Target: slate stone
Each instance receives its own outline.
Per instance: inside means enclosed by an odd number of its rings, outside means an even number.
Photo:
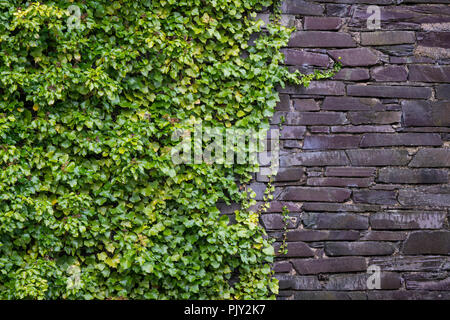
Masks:
[[[409,65],[409,81],[428,82],[450,82],[450,66],[421,65]]]
[[[437,99],[443,99],[450,100],[450,84],[441,84],[436,87],[436,95]]]
[[[321,290],[322,287],[316,276],[309,276],[287,275],[280,275],[276,276],[279,281],[280,290],[292,289],[293,290]]]
[[[353,192],[353,198],[354,202],[359,203],[377,204],[384,205],[390,205],[397,204],[396,192],[392,191],[369,190],[359,190]]]
[[[365,259],[362,257],[334,257],[336,258],[320,259],[298,259],[292,260],[294,267],[299,274],[308,274],[331,273],[351,272],[366,271],[367,269],[367,265]]]
[[[348,187],[353,187],[366,188],[370,186],[373,182],[373,178],[343,178],[331,177],[325,178],[317,177],[307,178],[307,184],[313,186],[325,186]]]
[[[318,48],[341,48],[356,47],[356,43],[349,33],[344,33],[325,31],[297,31],[292,33],[291,37],[288,43],[288,47]]]
[[[376,67],[371,69],[371,73],[372,77],[375,81],[381,81],[390,82],[388,81],[397,82],[402,82],[407,81],[408,73],[408,72],[405,67],[401,66],[379,66],[381,67]]]
[[[309,52],[303,50],[293,49],[284,49],[280,50],[285,54],[285,65],[309,65],[323,67],[327,67],[332,63],[328,55],[319,53]]]
[[[361,32],[361,44],[364,46],[378,46],[383,45],[402,44],[415,43],[416,39],[415,38],[415,33],[412,31],[377,31],[373,32]]]
[[[287,253],[281,253],[279,252],[280,248],[281,245],[279,243],[274,245],[275,252],[277,256],[281,256],[289,258],[298,257],[313,257],[314,253],[308,245],[302,242],[288,242],[287,245]]]
[[[325,286],[325,290],[331,290],[348,291],[359,290],[361,291],[368,290],[367,281],[370,276],[367,272],[362,274],[355,274],[335,275],[331,275],[328,281]],[[381,272],[380,287],[381,290],[391,290],[398,289],[402,287],[402,280],[401,276],[397,273],[389,272]]]
[[[327,167],[326,170],[325,175],[327,176],[348,177],[371,177],[375,175],[375,168],[357,167]]]
[[[311,135],[305,137],[303,147],[304,150],[316,150],[339,149],[349,149],[356,148],[360,145],[361,138],[360,136],[348,135]]]
[[[343,68],[335,75],[334,75],[332,79],[337,80],[357,81],[361,81],[370,79],[370,77],[369,70],[364,68]]]
[[[330,50],[329,53],[335,60],[341,62],[343,66],[348,66],[352,67],[361,66],[369,66],[377,64],[379,61],[378,55],[374,53],[371,49],[367,48],[354,48],[350,49]],[[334,47],[339,47],[338,45]]]
[[[305,228],[312,229],[321,229],[340,230],[344,229],[363,230],[367,230],[369,225],[368,221],[368,217],[360,215],[355,214],[337,213],[307,213],[303,215],[303,223]]]
[[[432,92],[431,88],[425,87],[398,86],[386,86],[364,85],[347,85],[347,91],[348,95],[353,96],[372,97],[395,98],[420,99],[430,99]]]
[[[400,168],[381,168],[379,174],[378,181],[385,183],[408,184],[421,184],[448,183],[448,175],[447,171],[436,169],[418,169],[416,170]]]
[[[443,190],[442,193],[436,192],[427,192],[426,190],[410,189],[404,190],[399,190],[399,197],[398,197],[400,204],[408,206],[420,206],[443,207],[450,207],[450,193]]]
[[[343,202],[349,198],[351,194],[350,190],[343,188],[324,188],[302,187],[298,187],[286,187],[283,192],[280,196],[279,200],[298,201],[303,201],[336,202]]]
[[[380,207],[378,205],[360,204],[353,204],[331,203],[304,203],[301,210],[313,212],[317,211],[330,212],[373,212],[378,211]]]
[[[443,266],[445,262],[448,258],[440,256],[393,256],[391,257],[378,257],[370,258],[368,265],[376,265],[380,267],[384,271],[409,271],[414,272],[419,271],[423,272],[436,271],[441,271]]]
[[[357,240],[359,237],[359,232],[352,230],[327,231],[312,230],[295,230],[287,232],[287,241],[302,241],[307,242],[322,241],[329,240],[327,241],[342,240]]]
[[[365,241],[360,242],[327,242],[325,245],[325,253],[329,256],[369,256],[386,255],[390,255],[395,252],[395,248],[392,244],[385,242]]]
[[[343,23],[343,19],[336,17],[305,17],[304,22],[304,29],[307,30],[339,30]]]
[[[311,81],[308,87],[297,85],[288,85],[284,88],[280,88],[278,91],[281,93],[293,94],[298,95],[324,95],[337,96],[341,96],[345,95],[345,84],[339,81],[329,81],[324,80],[320,81]]]
[[[392,124],[399,123],[401,120],[402,113],[394,111],[372,112],[361,112],[349,112],[347,116],[349,121],[354,125],[371,124]]]
[[[400,166],[408,164],[410,158],[406,150],[388,149],[370,149],[364,150],[358,149],[360,150],[348,150],[347,153],[351,162],[355,166]]]
[[[450,254],[450,231],[418,231],[410,234],[404,243],[402,250],[404,254],[414,255],[421,254],[441,254],[446,255]]]
[[[407,236],[407,232],[391,231],[370,231],[362,237],[361,240],[372,241],[401,241],[405,240]]]
[[[394,134],[372,133],[367,133],[362,138],[360,146],[363,147],[372,147],[395,146],[442,146],[442,140],[440,134],[430,133],[404,133]]]
[[[322,152],[306,152],[285,154],[280,156],[280,166],[305,166],[309,167],[313,166],[340,165],[348,165],[349,161],[345,152],[346,151],[326,151]]]
[[[392,133],[397,132],[389,125],[350,125],[346,126],[335,126],[331,127],[331,132],[336,133]]]
[[[294,110],[299,111],[316,111],[320,110],[320,108],[317,102],[313,99],[294,99],[293,102],[293,106]]]
[[[393,230],[429,229],[439,229],[443,227],[446,219],[446,212],[408,212],[400,212],[384,212],[372,214],[370,216],[370,224],[372,229]]]
[[[381,105],[380,99],[368,98],[344,97],[326,97],[323,102],[321,109],[323,110],[342,111],[369,111],[376,107]]]
[[[432,149],[426,148],[424,149],[420,149],[416,154],[409,165],[411,167],[426,167],[430,168],[435,167],[450,167],[450,149],[446,148],[440,149]]]
[[[324,13],[324,9],[321,5],[300,0],[285,0],[282,2],[281,11],[283,13],[298,15],[316,15],[320,16]]]

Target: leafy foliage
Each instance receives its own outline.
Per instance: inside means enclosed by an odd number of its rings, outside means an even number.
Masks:
[[[175,165],[171,162],[172,135],[175,130],[187,128],[200,119],[208,126],[247,128],[267,127],[278,98],[275,87],[289,81],[307,85],[310,80],[331,75],[327,72],[304,76],[279,66],[283,59],[279,49],[287,43],[291,31],[275,24],[261,32],[261,21],[254,20],[252,13],[272,4],[272,0],[164,0],[120,1],[102,0],[29,2],[17,0],[0,0],[0,299],[119,299],[238,299],[273,298],[279,288],[270,268],[275,252],[258,222],[259,213],[249,209],[255,202],[246,186],[255,168],[248,165],[191,164]],[[241,203],[243,209],[236,211],[236,223],[230,223],[215,206],[220,201]],[[79,28],[70,28],[68,7],[76,3],[81,13]],[[251,41],[251,34],[260,34]]]

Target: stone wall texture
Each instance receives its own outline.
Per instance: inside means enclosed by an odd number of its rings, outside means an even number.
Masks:
[[[270,235],[276,238],[278,248],[283,237],[282,206],[289,208],[291,220],[287,230],[288,254],[278,256],[274,269],[280,282],[280,299],[450,299],[450,233],[449,229],[450,195],[449,175],[450,159],[450,0],[331,0],[313,1],[287,0],[282,4],[283,23],[296,27],[285,53],[286,63],[291,69],[309,72],[314,69],[328,69],[340,56],[343,68],[333,79],[311,83],[308,88],[289,86],[279,90],[281,99],[272,122],[275,128],[285,119],[281,132],[280,170],[276,178],[274,199],[268,212],[263,215],[262,222]],[[381,11],[381,28],[377,30],[368,29],[367,18],[372,14],[366,10],[371,5],[378,5]],[[381,286],[377,289],[367,288],[368,268],[371,264],[381,268]],[[263,190],[264,179],[258,177],[253,186],[256,191]]]

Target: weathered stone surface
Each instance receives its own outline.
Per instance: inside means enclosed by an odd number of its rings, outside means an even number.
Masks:
[[[286,187],[283,192],[280,196],[280,200],[299,201],[308,201],[331,202],[343,202],[349,198],[351,194],[350,190],[343,188],[323,188],[301,187]]]
[[[422,65],[409,65],[409,81],[430,82],[450,82],[450,66],[444,66]]]
[[[441,99],[450,100],[450,84],[443,84],[436,87],[436,95],[437,99]]]
[[[375,168],[359,167],[327,167],[326,170],[325,175],[328,176],[349,177],[371,177],[375,175]]]
[[[261,215],[261,219],[266,229],[271,230],[282,230],[286,225],[282,214],[270,213],[266,214]],[[298,215],[299,214],[292,214],[292,212],[289,220],[288,218],[287,224],[287,228],[289,229],[296,228],[299,222]]]
[[[377,31],[373,32],[365,32],[361,33],[361,44],[365,46],[366,45],[376,46],[385,45],[402,44],[415,43],[415,33],[411,31]]]
[[[275,273],[288,273],[292,271],[293,269],[293,267],[291,263],[287,261],[278,261],[274,263],[273,269]]]
[[[337,275],[331,275],[328,281],[325,286],[326,290],[336,290],[343,291],[362,290],[360,291],[368,290],[367,281],[371,274],[365,273],[361,274]],[[388,272],[382,272],[381,274],[380,289],[384,290],[388,290],[399,289],[402,285],[402,281],[401,277],[398,273]]]
[[[383,53],[388,55],[392,57],[399,56],[397,57],[411,56],[414,54],[414,50],[415,48],[414,44],[405,44],[401,45],[397,45],[385,46],[377,47],[375,48]]]
[[[303,50],[293,49],[283,49],[282,51],[285,56],[285,65],[310,65],[314,66],[327,67],[330,65],[331,61],[328,55],[319,53],[309,52]]]
[[[421,254],[441,254],[446,255],[450,254],[450,231],[418,231],[410,234],[404,243],[402,250],[404,254],[414,255]]]
[[[397,204],[396,193],[397,192],[391,191],[368,190],[359,190],[353,192],[353,198],[354,202],[359,203],[380,204],[384,205],[388,205]]]
[[[345,152],[343,151],[326,151],[322,152],[306,152],[285,154],[280,156],[280,166],[315,166],[328,165],[335,166],[344,165],[348,165],[349,161]]]
[[[399,123],[401,120],[401,112],[391,111],[387,111],[385,112],[349,112],[347,116],[350,122],[355,125],[370,124],[390,124]]]
[[[298,290],[321,290],[322,287],[316,276],[305,276],[283,275],[279,275],[275,277],[279,280],[279,286],[281,290],[289,289]]]
[[[280,133],[280,139],[301,139],[303,138],[305,133],[306,133],[306,127],[304,126],[283,126],[283,127]]]
[[[292,257],[313,257],[314,253],[308,245],[302,242],[288,242],[287,245],[287,253],[279,253],[280,248],[281,244],[278,243],[274,245],[274,247],[276,254],[280,256],[280,255],[291,258]]]
[[[430,167],[428,168],[437,167],[450,167],[450,149],[445,148],[443,149],[420,149],[414,157],[409,166],[412,167]]]
[[[339,149],[349,149],[356,148],[360,145],[361,138],[360,136],[346,135],[316,135],[312,136],[305,136],[303,148],[305,150],[316,150]]]
[[[292,33],[291,38],[288,43],[288,47],[318,48],[341,48],[356,47],[356,43],[353,39],[350,34],[344,33],[333,32],[325,31],[298,31]]]
[[[392,6],[387,6],[383,7],[380,21],[383,29],[418,29],[422,23],[426,23],[433,22],[433,23],[446,22],[450,21],[447,11],[448,10],[445,5],[437,6],[406,6],[394,5]],[[367,21],[372,12],[368,12],[366,6],[358,6],[353,13],[349,26],[359,30],[363,29],[367,29]],[[432,1],[434,2],[427,1],[426,3],[445,3],[442,1]],[[424,1],[409,0],[408,2],[422,2]]]
[[[450,299],[450,293],[439,291],[428,291],[396,290],[384,290],[386,291],[379,290],[369,291],[367,294],[369,300],[446,300]]]
[[[348,126],[335,126],[331,127],[331,132],[336,133],[388,133],[392,133],[396,131],[389,125],[350,125]]]
[[[321,259],[298,259],[292,260],[294,267],[299,274],[308,274],[331,273],[367,271],[367,265],[365,259],[362,257],[335,257],[337,258]]]
[[[418,45],[425,47],[438,48],[449,49],[450,47],[450,33],[448,32],[419,32],[417,36],[418,40]]]
[[[330,50],[329,53],[336,61],[340,61],[343,66],[349,66],[353,67],[360,66],[369,66],[377,64],[379,61],[378,55],[368,48],[351,48],[353,49],[348,49]],[[333,47],[339,47],[338,45]]]
[[[378,211],[380,207],[376,205],[360,204],[353,204],[331,203],[304,203],[302,207],[303,210],[313,212],[317,211],[322,212],[365,212],[365,211],[369,212],[373,212]]]
[[[366,80],[370,79],[370,77],[369,70],[364,68],[343,68],[331,79],[337,80],[358,81]]]
[[[442,141],[440,134],[430,133],[406,133],[394,134],[372,133],[368,133],[363,136],[360,146],[363,147],[371,147],[394,146],[442,146]]]
[[[355,111],[371,111],[374,107],[382,105],[379,99],[364,98],[346,97],[326,97],[323,103],[321,108],[322,110],[343,111],[348,111],[346,110]]]
[[[348,150],[347,153],[350,159],[352,165],[359,166],[400,166],[408,164],[409,160],[409,156],[407,150],[385,149],[373,149],[371,150]]]
[[[275,177],[275,181],[278,182],[298,181],[303,179],[305,177],[305,173],[303,168],[280,168],[276,176]]]
[[[406,288],[410,290],[427,290],[446,291],[450,291],[450,278],[448,274],[444,273],[414,273],[405,275]]]
[[[386,212],[371,214],[370,217],[370,224],[373,229],[396,230],[421,229],[438,229],[443,227],[446,217],[446,212],[403,212],[399,211],[397,212]]]
[[[390,168],[381,168],[379,174],[378,181],[385,183],[410,184],[424,184],[447,183],[448,181],[448,175],[447,171],[443,170],[435,169],[416,169]]]
[[[324,95],[337,96],[341,96],[345,94],[345,84],[339,81],[312,81],[308,87],[301,86],[297,86],[289,85],[284,88],[280,88],[278,91],[281,93],[293,94],[298,95]]]
[[[334,230],[345,229],[364,230],[368,229],[369,224],[368,221],[368,217],[360,215],[355,214],[337,213],[304,213],[302,221],[306,228],[313,229],[329,229]]]
[[[386,86],[364,85],[348,85],[347,88],[347,93],[352,96],[371,97],[397,98],[420,99],[430,99],[432,92],[431,88],[423,87],[399,86]]]
[[[398,81],[402,82],[407,80],[408,74],[408,70],[407,72],[406,68],[407,67],[391,65],[393,66],[382,66],[371,69],[371,73],[372,77],[375,81]]]
[[[370,256],[385,255],[389,255],[394,254],[395,248],[392,244],[384,242],[362,241],[364,242],[329,242],[325,244],[325,253],[329,256]]]
[[[421,271],[425,272],[434,271],[441,271],[445,263],[448,259],[448,257],[436,256],[394,256],[392,257],[378,257],[370,258],[369,265],[376,265],[380,267],[384,271]]]
[[[322,15],[324,11],[324,9],[321,5],[300,0],[283,0],[281,8],[281,12],[289,14],[300,15]]]
[[[398,197],[400,204],[410,206],[421,206],[444,207],[450,207],[450,193],[443,190],[441,193],[437,192],[430,192],[426,190],[408,189],[410,190],[399,190],[399,197]]]
[[[348,291],[299,291],[294,294],[294,299],[297,300],[307,301],[314,300],[367,300],[366,292]]]
[[[307,184],[313,186],[324,186],[347,187],[358,187],[362,188],[369,187],[373,182],[373,178],[339,178],[335,177],[327,178],[313,177],[307,179]]]
[[[450,101],[433,102],[425,101],[403,101],[402,105],[403,117],[403,122],[406,127],[419,126],[450,126]]]
[[[317,102],[313,99],[295,99],[294,98],[293,103],[294,110],[299,111],[316,111],[320,110],[320,108]]]
[[[304,29],[307,30],[339,30],[343,23],[343,19],[336,17],[305,17],[304,22]]]
[[[280,101],[278,102],[275,110],[278,111],[290,111],[291,100],[290,99],[289,95],[285,95],[281,94],[278,96],[280,97]]]
[[[370,231],[362,237],[361,240],[372,241],[402,241],[406,239],[407,234],[406,232],[392,231]]]
[[[333,231],[304,230],[295,230],[287,232],[287,241],[302,241],[307,242],[322,241],[326,240],[330,241],[337,240],[357,240],[359,237],[359,232],[351,230]]]

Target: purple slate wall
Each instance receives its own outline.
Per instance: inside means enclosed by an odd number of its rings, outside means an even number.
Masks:
[[[313,69],[329,68],[333,59],[340,57],[344,68],[330,81],[313,82],[308,89],[292,86],[280,90],[281,99],[272,123],[276,126],[283,115],[286,120],[281,133],[281,168],[276,180],[275,198],[268,213],[261,219],[268,232],[279,240],[283,237],[281,209],[286,204],[292,218],[287,235],[289,254],[278,258],[274,268],[280,281],[280,299],[450,299],[450,237],[449,224],[450,200],[449,170],[450,164],[450,0],[332,0],[312,1],[286,0],[283,5],[283,22],[296,26],[288,47],[284,49],[287,66],[306,72]],[[367,269],[371,264],[381,267],[381,290],[369,290],[366,285]],[[381,12],[381,30],[367,29],[368,5],[379,5]],[[256,181],[255,188],[265,181]]]

